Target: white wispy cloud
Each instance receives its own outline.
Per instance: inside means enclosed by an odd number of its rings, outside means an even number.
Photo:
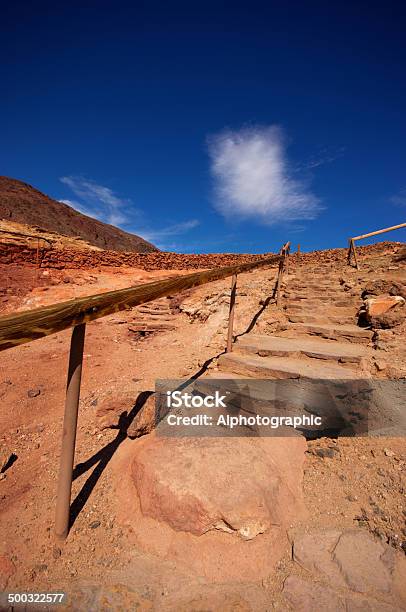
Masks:
[[[60,181],[71,189],[75,195],[85,203],[85,207],[89,212],[84,213],[93,216],[110,224],[115,225],[124,224],[128,222],[128,209],[131,208],[134,213],[134,209],[131,200],[125,199],[118,196],[109,188],[99,184],[93,180],[78,176],[65,176],[60,178]]]
[[[307,169],[311,169],[327,164],[331,163],[342,157],[345,153],[346,149],[345,147],[332,148],[334,147],[325,147],[320,149],[318,153],[314,155],[312,155],[308,161],[304,163],[302,167]]]
[[[66,199],[59,199],[58,201],[69,206],[73,208],[77,211],[83,214],[94,218],[98,218],[97,214],[93,211],[86,207],[80,203],[74,200]]]
[[[167,227],[155,230],[147,230],[143,231],[143,236],[148,240],[159,240],[172,236],[183,234],[198,226],[200,222],[196,219],[192,219],[187,221],[167,226]]]
[[[265,126],[222,132],[209,138],[208,142],[211,161],[211,170],[215,183],[215,208],[227,218],[253,218],[267,224],[304,219],[315,219],[321,208],[318,198],[311,192],[305,182],[292,177],[292,173],[286,155],[285,142],[282,131],[278,126]]]
[[[149,229],[142,212],[134,206],[130,199],[121,198],[109,188],[99,184],[92,180],[78,176],[64,176],[59,179],[64,185],[68,186],[80,201],[71,199],[60,199],[59,201],[69,205],[79,212],[116,226],[124,225],[126,230],[141,236],[147,240],[151,241],[161,248],[165,247],[166,239],[184,234],[198,226],[199,222],[196,218],[169,225],[160,229]]]

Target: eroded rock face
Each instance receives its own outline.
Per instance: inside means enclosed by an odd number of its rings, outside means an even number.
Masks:
[[[251,540],[275,527],[288,527],[303,511],[301,484],[305,442],[302,438],[161,438],[150,436],[138,445],[132,464],[132,477],[138,493],[142,514],[169,525],[172,529],[200,536],[210,531],[219,530],[235,534],[243,540]]]

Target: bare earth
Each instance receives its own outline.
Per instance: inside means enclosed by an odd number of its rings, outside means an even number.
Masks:
[[[306,441],[301,488],[305,510],[287,523],[288,540],[260,547],[266,535],[259,533],[252,541],[238,541],[238,558],[231,560],[224,552],[224,563],[236,568],[210,576],[211,553],[236,544],[237,532],[220,531],[199,535],[174,530],[167,522],[142,512],[131,472],[132,460],[146,444],[154,445],[154,433],[131,440],[119,423],[119,398],[133,398],[133,405],[144,392],[154,390],[156,379],[214,375],[274,377],[275,367],[321,368],[329,366],[381,379],[405,379],[405,324],[366,338],[333,337],[298,328],[308,325],[356,325],[363,287],[368,281],[384,278],[405,284],[405,263],[394,263],[391,255],[362,258],[362,269],[293,261],[279,310],[272,299],[264,307],[264,300],[272,295],[277,270],[269,268],[238,276],[235,334],[242,335],[230,356],[223,355],[226,338],[230,279],[212,283],[182,295],[95,321],[87,326],[72,504],[73,524],[65,544],[57,544],[52,536],[70,330],[3,352],[0,385],[2,408],[0,415],[1,457],[8,461],[0,480],[0,591],[67,591],[70,595],[68,609],[77,610],[341,610],[406,610],[405,443],[403,437],[324,438]],[[46,271],[4,266],[2,314],[146,282],[185,271],[148,272],[132,269]],[[264,353],[268,338],[289,338],[304,346],[310,340],[324,341],[329,359],[308,355],[291,343],[280,341],[277,349],[296,353]],[[340,361],[335,355],[347,343],[349,356],[362,355],[357,363]],[[102,409],[108,401],[118,404],[108,428]],[[244,566],[244,545],[249,555],[255,544],[254,572]],[[307,291],[308,308],[299,298]],[[217,465],[212,455],[207,470]],[[207,555],[200,566],[195,556]],[[370,573],[381,578],[371,584]]]

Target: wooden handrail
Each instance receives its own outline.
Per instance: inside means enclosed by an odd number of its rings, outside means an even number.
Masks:
[[[401,224],[378,230],[365,234],[358,236],[352,238],[353,241],[358,240],[366,238],[390,231],[391,231],[402,228],[402,227],[406,227],[406,223],[401,223]]]
[[[250,263],[207,270],[186,275],[181,275],[164,280],[128,288],[79,298],[51,305],[0,317],[0,351],[8,349],[40,338],[120,311],[129,309],[138,305],[194,287],[240,273],[252,270],[261,266],[277,263],[282,259],[278,254]]]
[[[359,269],[359,266],[356,253],[355,246],[355,241],[356,241],[391,231],[405,227],[406,227],[406,223],[401,223],[401,224],[378,230],[361,235],[355,237],[349,238],[348,243],[349,244],[347,260],[349,266],[351,263],[351,255],[353,255],[355,263],[357,269]]]

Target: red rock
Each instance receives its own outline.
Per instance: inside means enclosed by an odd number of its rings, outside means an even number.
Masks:
[[[200,535],[212,530],[221,530],[228,533],[234,533],[243,539],[252,539],[279,526],[287,526],[303,513],[301,483],[305,441],[301,438],[168,438],[151,436],[139,443],[135,450],[132,466],[132,473],[138,494],[142,513],[168,525],[175,530]]]
[[[128,427],[127,434],[129,438],[136,438],[150,433],[156,427],[156,416],[155,397],[153,393],[145,402]]]
[[[383,314],[387,312],[399,304],[404,306],[405,300],[402,296],[380,295],[376,297],[366,298],[364,301],[366,309],[367,318],[375,317]]]
[[[119,426],[120,422],[120,417],[129,413],[133,407],[135,402],[134,398],[131,394],[130,396],[114,397],[109,397],[104,400],[98,408],[96,412],[97,424],[98,428],[102,430],[108,428],[115,428]]]

